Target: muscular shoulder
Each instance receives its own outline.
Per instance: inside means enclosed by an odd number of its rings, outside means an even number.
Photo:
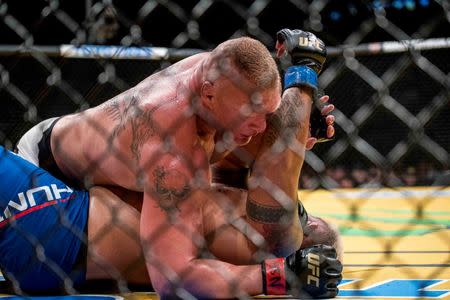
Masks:
[[[158,72],[153,74],[143,81],[140,85],[146,86],[156,84],[169,84],[174,82],[190,71],[191,69],[196,67],[199,64],[206,58],[208,57],[209,53],[203,52],[189,57],[175,63],[165,68]]]
[[[202,52],[204,53],[199,53],[191,56],[180,61],[173,65],[172,66],[180,68],[188,68],[195,65],[200,62],[202,61],[210,55],[210,53],[208,52]]]
[[[185,120],[177,124],[175,120],[167,121],[173,125],[171,126],[166,125],[164,129],[160,129],[160,143],[146,143],[143,147],[143,155],[148,158],[165,166],[166,169],[181,170],[190,176],[197,176],[196,172],[199,171],[205,172],[209,169],[208,154],[202,146],[196,131],[195,122],[194,120]]]
[[[147,193],[151,193],[152,197],[158,200],[158,204],[160,208],[168,212],[174,210],[178,210],[181,204],[187,200],[193,195],[200,191],[206,190],[210,185],[210,178],[208,169],[198,168],[194,166],[194,162],[189,158],[169,153],[161,157],[151,166],[147,168],[148,183],[145,189]]]

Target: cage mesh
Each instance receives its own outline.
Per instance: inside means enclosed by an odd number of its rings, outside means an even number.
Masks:
[[[262,41],[273,53],[276,33],[280,28],[298,28],[313,32],[330,46],[329,56],[319,79],[320,85],[336,107],[334,111],[336,134],[331,142],[316,145],[306,156],[299,181],[300,190],[348,188],[374,188],[363,195],[367,198],[375,197],[375,193],[385,187],[402,193],[401,186],[448,186],[450,182],[449,168],[450,138],[447,125],[450,114],[450,68],[448,34],[450,30],[450,11],[448,1],[321,1],[269,1],[265,0],[243,1],[161,1],[108,1],[88,0],[81,2],[59,0],[19,1],[0,1],[0,98],[2,102],[0,113],[0,139],[5,148],[12,149],[23,134],[33,126],[48,118],[79,112],[98,105],[135,85],[152,74],[193,53],[212,49],[222,41],[241,36],[250,36]],[[62,56],[55,49],[63,44],[80,45],[118,45],[126,47],[167,47],[169,55],[162,59],[71,58]],[[389,41],[401,41],[405,45],[414,40],[429,40],[435,38],[448,38],[442,47],[418,49],[409,46],[398,52],[387,49],[380,51],[358,51],[358,45]],[[344,235],[355,221],[361,221],[360,215],[365,203],[361,202],[345,202],[351,217],[341,223],[341,231]],[[421,221],[423,208],[435,198],[432,193],[419,201],[410,200],[411,209]],[[180,285],[178,276],[161,264],[162,271],[176,287]],[[127,289],[121,274],[109,269],[122,291]],[[388,253],[397,241],[379,239],[380,244]],[[38,241],[28,237],[36,247],[36,258],[45,260]],[[238,296],[238,283],[230,280],[230,291]],[[67,276],[51,262],[47,263],[60,277]],[[450,246],[448,233],[442,232],[441,239]],[[16,292],[21,293],[21,288],[10,273]],[[74,292],[71,282],[66,280],[66,291]],[[204,239],[198,236],[198,247],[203,248]],[[176,223],[177,230],[184,232],[182,224]],[[186,291],[178,291],[182,297],[187,297]],[[282,73],[286,66],[281,62],[279,66]],[[166,228],[160,228],[159,234],[164,235]],[[429,277],[439,277],[439,270]],[[376,231],[368,222],[365,227]],[[205,256],[212,255],[205,249]]]

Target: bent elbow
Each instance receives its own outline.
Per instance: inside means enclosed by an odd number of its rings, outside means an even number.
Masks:
[[[193,280],[193,278],[181,278],[175,275],[171,278],[159,278],[159,280],[154,281],[152,276],[152,285],[158,295],[161,299],[184,299],[188,298],[201,299],[210,299],[217,298],[217,295],[209,291],[204,281],[200,282],[197,280]]]
[[[290,255],[300,249],[302,244],[303,238],[303,231],[299,228],[291,228],[287,230],[279,231],[273,233],[268,236],[270,237],[265,239],[269,247],[271,254],[272,254],[278,257],[285,257]]]

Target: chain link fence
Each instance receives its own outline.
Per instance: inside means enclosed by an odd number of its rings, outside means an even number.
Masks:
[[[275,33],[282,28],[299,28],[313,32],[329,46],[329,54],[324,70],[319,78],[320,85],[335,106],[336,136],[331,142],[316,145],[307,155],[299,183],[301,189],[369,187],[373,188],[434,185],[445,186],[450,184],[450,138],[447,121],[450,114],[450,5],[448,1],[410,0],[378,1],[269,1],[265,0],[227,1],[194,0],[184,1],[122,1],[104,0],[68,1],[58,0],[34,1],[2,0],[0,4],[0,97],[2,105],[0,112],[0,141],[11,150],[20,137],[34,125],[47,118],[68,114],[98,105],[135,85],[150,75],[189,55],[211,49],[224,40],[245,35],[257,38],[273,52],[275,43]],[[82,45],[98,45],[91,48]]]

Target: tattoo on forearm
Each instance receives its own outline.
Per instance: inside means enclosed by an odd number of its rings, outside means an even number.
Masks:
[[[291,93],[285,93],[279,108],[267,121],[267,128],[264,134],[263,143],[266,146],[270,146],[274,144],[276,140],[281,138],[287,146],[294,138],[295,140],[298,130],[303,127],[300,121],[301,111],[305,109],[303,103],[298,99],[298,95]]]
[[[178,204],[189,196],[191,192],[191,188],[189,184],[189,179],[185,175],[180,172],[176,170],[168,170],[162,166],[157,166],[153,173],[154,177],[155,189],[155,193],[159,200],[159,207],[163,210],[167,212],[171,212],[178,209]]]
[[[271,224],[279,223],[281,222],[285,223],[288,216],[288,212],[285,208],[281,207],[268,206],[257,203],[250,198],[248,198],[246,204],[246,208],[247,216],[253,220],[260,223]]]

